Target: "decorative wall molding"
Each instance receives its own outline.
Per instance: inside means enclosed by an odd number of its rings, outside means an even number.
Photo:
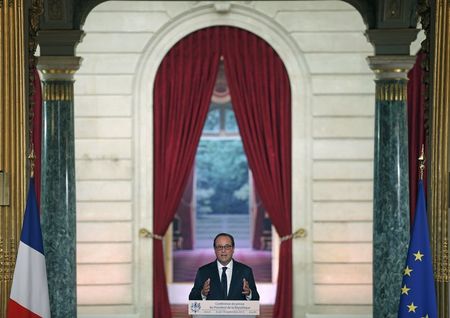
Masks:
[[[386,2],[386,3],[383,14],[383,18],[384,20],[397,19],[401,18],[402,14],[402,7],[400,3],[400,0],[390,0]]]
[[[12,282],[15,267],[15,263],[17,251],[17,245],[16,240],[12,238],[8,239],[4,239],[0,237],[0,282],[8,282],[8,283]]]
[[[430,135],[430,113],[431,95],[432,97],[431,88],[431,80],[430,76],[431,64],[431,44],[432,40],[431,21],[431,13],[430,0],[418,0],[418,6],[417,11],[419,16],[420,16],[422,28],[425,33],[425,38],[421,44],[421,49],[425,54],[425,58],[423,62],[422,67],[424,72],[423,79],[425,86],[425,93],[424,91],[425,99],[425,133],[428,139]],[[430,162],[428,161],[428,167]]]
[[[64,13],[63,8],[64,10],[64,4],[62,0],[47,0],[47,5],[46,16],[49,21],[58,21],[63,19],[64,17]]]

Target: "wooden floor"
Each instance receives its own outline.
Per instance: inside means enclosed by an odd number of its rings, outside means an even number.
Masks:
[[[172,317],[173,318],[189,318],[187,305],[171,305]],[[261,305],[259,318],[270,318],[272,317],[273,309],[273,305]]]

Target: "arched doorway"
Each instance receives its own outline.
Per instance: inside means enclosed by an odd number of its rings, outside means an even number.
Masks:
[[[158,67],[165,53],[183,37],[199,29],[216,25],[228,25],[245,29],[261,37],[277,51],[286,66],[289,78],[294,79],[291,83],[293,117],[292,121],[296,123],[292,130],[294,160],[292,164],[292,174],[296,176],[296,180],[293,184],[293,191],[297,193],[310,193],[310,184],[307,180],[308,160],[310,156],[310,147],[306,141],[311,137],[307,126],[312,90],[305,59],[297,44],[285,29],[264,15],[245,6],[237,5],[225,15],[216,10],[216,6],[201,6],[168,23],[156,33],[146,47],[137,66],[137,70],[133,104],[136,110],[134,114],[137,135],[142,136],[137,142],[135,155],[137,159],[135,173],[136,203],[135,208],[137,228],[151,228],[153,223],[153,211],[152,207],[153,195],[152,190],[153,162],[147,159],[152,156],[153,148],[151,139],[153,127],[152,116],[153,91],[148,87],[152,87]],[[136,291],[137,309],[144,315],[151,315],[153,306],[152,299],[152,289],[147,287],[152,285],[152,240],[140,239],[136,245],[136,266],[139,270],[135,272],[135,280],[140,282]],[[307,293],[311,288],[311,268],[308,264],[312,261],[311,238],[295,240],[293,250],[294,266],[305,269],[305,271],[294,273],[295,307],[303,307],[311,303]],[[295,196],[293,200],[293,230],[300,228],[309,229],[310,211],[308,201]],[[278,270],[279,237],[274,235],[272,270],[274,278]],[[260,285],[259,290],[272,290],[271,286]]]
[[[156,238],[166,232],[169,223],[173,219],[185,185],[191,171],[196,150],[209,106],[209,101],[216,78],[220,58],[224,59],[225,69],[229,82],[233,105],[249,164],[254,176],[255,186],[280,237],[281,237],[279,270],[277,284],[278,289],[275,305],[276,316],[285,317],[292,317],[292,243],[290,239],[291,223],[291,95],[289,79],[282,61],[278,55],[264,40],[242,29],[227,27],[210,27],[196,32],[179,41],[169,52],[163,60],[157,72],[154,88],[153,120],[154,124],[154,231]],[[154,289],[159,291],[154,296],[154,315],[158,317],[167,314],[168,300],[164,292],[166,282],[164,278],[162,244],[161,240],[154,240]]]

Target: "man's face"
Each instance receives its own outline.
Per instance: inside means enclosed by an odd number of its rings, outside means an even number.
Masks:
[[[232,245],[231,239],[227,236],[220,236],[216,239],[215,244],[215,248],[214,246],[216,256],[218,260],[221,264],[225,266],[226,265],[231,261],[234,251],[234,247]]]

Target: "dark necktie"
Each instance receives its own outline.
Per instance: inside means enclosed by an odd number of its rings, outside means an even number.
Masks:
[[[225,299],[227,298],[227,278],[226,273],[227,267],[222,267],[221,282],[224,300]]]

